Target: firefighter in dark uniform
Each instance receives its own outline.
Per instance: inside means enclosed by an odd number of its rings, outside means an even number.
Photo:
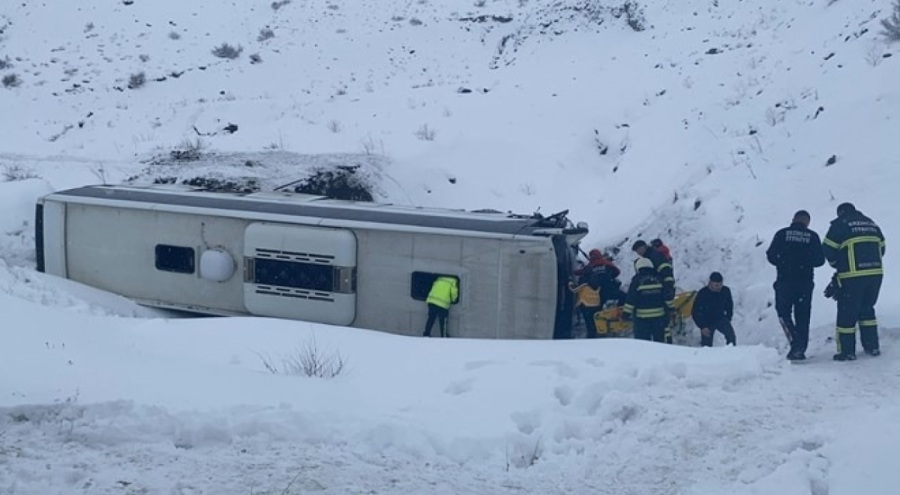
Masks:
[[[850,203],[844,203],[837,207],[837,218],[832,221],[823,243],[824,256],[832,267],[836,269],[837,292],[833,295],[837,301],[837,353],[833,358],[838,361],[851,361],[856,359],[856,326],[859,325],[860,339],[865,352],[873,356],[880,355],[875,308],[883,277],[882,257],[885,251],[885,240],[881,230],[871,219],[861,213]]]
[[[633,320],[633,333],[635,339],[659,342],[664,342],[665,338],[664,334],[668,321],[668,307],[665,295],[665,288],[651,260],[647,258],[641,257],[635,263],[636,273],[631,282],[623,311],[623,320]]]
[[[781,325],[790,343],[790,350],[787,356],[788,360],[804,360],[808,344],[812,294],[814,286],[813,270],[825,264],[821,242],[817,233],[809,229],[810,217],[808,212],[801,210],[795,213],[791,225],[776,232],[766,253],[768,262],[777,268],[777,277],[774,284],[775,294],[775,308]]]
[[[650,260],[653,264],[653,268],[657,271],[658,276],[663,285],[663,295],[670,310],[672,310],[673,301],[676,293],[673,266],[670,260],[664,254],[654,247],[649,245],[644,240],[638,240],[633,244],[632,249],[637,255]],[[665,330],[665,341],[672,344],[672,334],[668,327]]]

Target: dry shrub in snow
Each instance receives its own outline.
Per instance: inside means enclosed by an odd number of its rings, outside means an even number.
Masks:
[[[18,165],[4,165],[2,174],[4,181],[11,182],[20,181],[40,177],[32,170],[26,169]]]
[[[332,120],[328,122],[327,127],[332,133],[337,133],[341,132],[342,128],[342,126],[340,122],[336,120]]]
[[[206,144],[202,139],[196,138],[195,140],[187,139],[184,140],[170,152],[170,158],[175,161],[197,161],[202,157]]]
[[[436,136],[436,131],[432,128],[430,128],[427,124],[423,124],[414,134],[418,139],[426,141],[433,141]]]
[[[624,15],[627,24],[635,31],[639,32],[645,30],[646,26],[646,21],[643,7],[636,0],[626,0],[620,7],[611,9],[614,17],[619,18]]]
[[[266,370],[273,374],[278,374],[316,378],[334,378],[343,372],[345,365],[345,360],[339,351],[326,350],[319,348],[314,336],[302,346],[297,348],[292,353],[282,357],[280,365],[267,356],[258,354]]]
[[[146,82],[146,76],[144,72],[141,72],[133,74],[129,77],[128,89],[137,89],[144,86]]]
[[[257,38],[258,42],[263,42],[270,39],[275,37],[274,31],[269,28],[261,29]]]
[[[8,74],[2,78],[2,83],[4,87],[8,88],[12,88],[17,87],[21,85],[22,81],[17,74]]]
[[[883,34],[890,42],[900,41],[900,0],[895,0],[892,16],[881,20],[883,27],[884,27]]]
[[[221,46],[216,47],[212,50],[212,54],[219,58],[234,59],[238,58],[242,52],[243,48],[239,45],[235,47],[227,43],[223,43]]]
[[[331,198],[353,201],[366,201],[370,202],[374,200],[372,183],[366,175],[361,172],[361,165],[339,165],[332,168],[327,167],[314,169],[310,175],[300,181],[292,188],[293,192],[299,193],[325,196]]]

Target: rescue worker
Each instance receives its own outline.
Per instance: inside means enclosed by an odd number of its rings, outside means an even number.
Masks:
[[[622,314],[623,320],[633,320],[633,333],[635,339],[657,342],[664,342],[664,334],[668,321],[668,305],[664,294],[665,290],[658,273],[650,259],[643,257],[636,259],[635,265],[636,273],[631,282]]]
[[[446,324],[451,304],[458,302],[459,293],[457,277],[449,276],[438,276],[433,283],[426,300],[428,308],[428,316],[425,329],[423,336],[430,337],[435,320],[438,320],[442,337],[448,336],[446,329]]]
[[[576,286],[571,281],[569,287],[575,294],[576,301],[575,306],[584,319],[587,338],[595,338],[599,337],[594,320],[594,316],[601,308],[601,300],[600,287],[597,279]]]
[[[859,325],[860,339],[865,353],[874,356],[880,355],[880,350],[876,316],[874,307],[877,301],[883,276],[882,258],[885,251],[885,239],[878,225],[860,212],[850,203],[843,203],[837,207],[837,218],[832,221],[823,243],[824,256],[836,272],[838,286],[836,331],[837,335],[837,353],[832,357],[838,361],[851,361],[856,359],[856,326]]]
[[[701,329],[701,347],[712,347],[715,332],[720,331],[724,336],[727,344],[736,345],[736,336],[731,322],[733,315],[733,301],[730,289],[723,284],[723,275],[718,272],[711,272],[707,286],[698,291],[692,310],[692,317],[697,327]]]
[[[674,313],[673,303],[676,292],[672,261],[670,257],[668,257],[652,245],[648,246],[646,242],[642,240],[638,240],[632,245],[632,250],[640,256],[647,258],[652,262],[664,287],[664,297],[670,310],[670,314]],[[667,325],[665,331],[665,339],[666,343],[673,343],[673,336],[671,332],[671,328]]]
[[[791,225],[776,232],[766,253],[768,262],[777,268],[777,276],[774,284],[775,296],[775,309],[782,327],[790,343],[790,350],[787,356],[788,360],[804,360],[808,344],[812,294],[814,286],[813,269],[824,265],[825,260],[820,239],[817,233],[809,229],[810,215],[806,210],[800,210],[795,213]]]
[[[662,254],[666,258],[669,263],[672,263],[673,259],[671,254],[671,250],[666,246],[660,238],[656,238],[651,241],[650,245]]]
[[[648,245],[644,240],[638,240],[633,244],[632,249],[638,256],[648,259],[652,262],[654,268],[658,273],[660,280],[664,287],[664,296],[669,304],[673,300],[675,293],[675,282],[672,264],[666,257],[655,248]]]
[[[619,300],[624,299],[624,295],[621,290],[621,283],[618,279],[621,272],[617,266],[604,256],[602,252],[598,249],[592,249],[588,255],[588,265],[581,267],[574,272],[579,278],[579,285],[589,284],[598,286],[600,297],[600,305],[601,309],[609,300]]]

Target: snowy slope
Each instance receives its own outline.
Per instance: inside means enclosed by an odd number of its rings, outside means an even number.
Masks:
[[[772,235],[800,207],[812,212],[814,229],[824,233],[838,203],[850,200],[881,225],[891,243],[900,221],[892,206],[900,171],[890,138],[900,135],[900,44],[888,45],[879,33],[889,0],[830,1],[647,0],[640,2],[645,31],[633,31],[619,1],[429,0],[242,2],[147,0],[81,2],[6,2],[0,9],[0,78],[15,75],[20,84],[0,87],[0,173],[14,181],[0,182],[0,335],[0,493],[673,493],[893,493],[898,480],[895,338],[890,328],[900,327],[900,293],[890,260],[879,306],[886,356],[841,367],[827,361],[835,309],[828,300],[813,301],[813,363],[795,368],[781,362],[783,339],[771,307],[774,272],[762,255]],[[153,157],[196,146],[217,160],[238,160],[250,153],[266,165],[252,172],[277,185],[336,157],[355,156],[383,202],[550,213],[563,209],[592,226],[585,247],[625,247],[618,261],[629,276],[633,238],[662,236],[674,250],[678,285],[697,289],[711,270],[722,270],[737,299],[739,348],[702,351],[625,342],[509,343],[422,341],[316,325],[256,319],[173,320],[117,298],[35,273],[31,217],[35,197],[56,189],[149,176]],[[267,375],[258,353],[280,356],[314,334],[318,343],[348,356],[348,373],[330,381]],[[210,51],[224,43],[243,47],[235,60],[216,58]],[[141,72],[147,83],[129,89],[130,77]],[[816,275],[821,289],[831,274],[824,268]]]
[[[0,370],[7,379],[0,383],[0,396],[7,405],[0,416],[0,493],[420,493],[797,494],[892,493],[897,482],[896,455],[900,410],[895,399],[900,365],[892,356],[837,367],[820,346],[812,350],[822,358],[803,365],[788,365],[773,349],[756,346],[708,349],[662,346],[628,340],[543,343],[419,339],[293,322],[243,318],[204,321],[116,320],[70,312],[37,312],[7,320],[17,331],[6,333]],[[267,374],[262,358],[275,362],[314,342],[319,352],[344,358],[346,371],[331,380]],[[23,303],[2,299],[3,314],[22,315]],[[883,345],[887,351],[897,348],[898,340],[891,334]]]

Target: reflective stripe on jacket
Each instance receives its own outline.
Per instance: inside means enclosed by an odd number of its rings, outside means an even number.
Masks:
[[[675,295],[675,281],[672,263],[659,251],[651,246],[648,246],[644,256],[652,262],[661,282],[664,287],[663,295],[666,301],[671,302]]]
[[[633,278],[623,309],[623,313],[639,319],[662,318],[666,316],[667,301],[666,301],[664,285],[652,269],[644,269]]]
[[[426,302],[440,307],[445,309],[449,309],[452,303],[458,302],[458,287],[456,278],[443,276],[437,278],[433,284],[427,298]]]
[[[870,219],[857,210],[833,220],[823,243],[824,254],[830,265],[835,268],[839,279],[867,276],[879,276],[883,274],[882,258],[885,251],[885,240],[880,228]]]

